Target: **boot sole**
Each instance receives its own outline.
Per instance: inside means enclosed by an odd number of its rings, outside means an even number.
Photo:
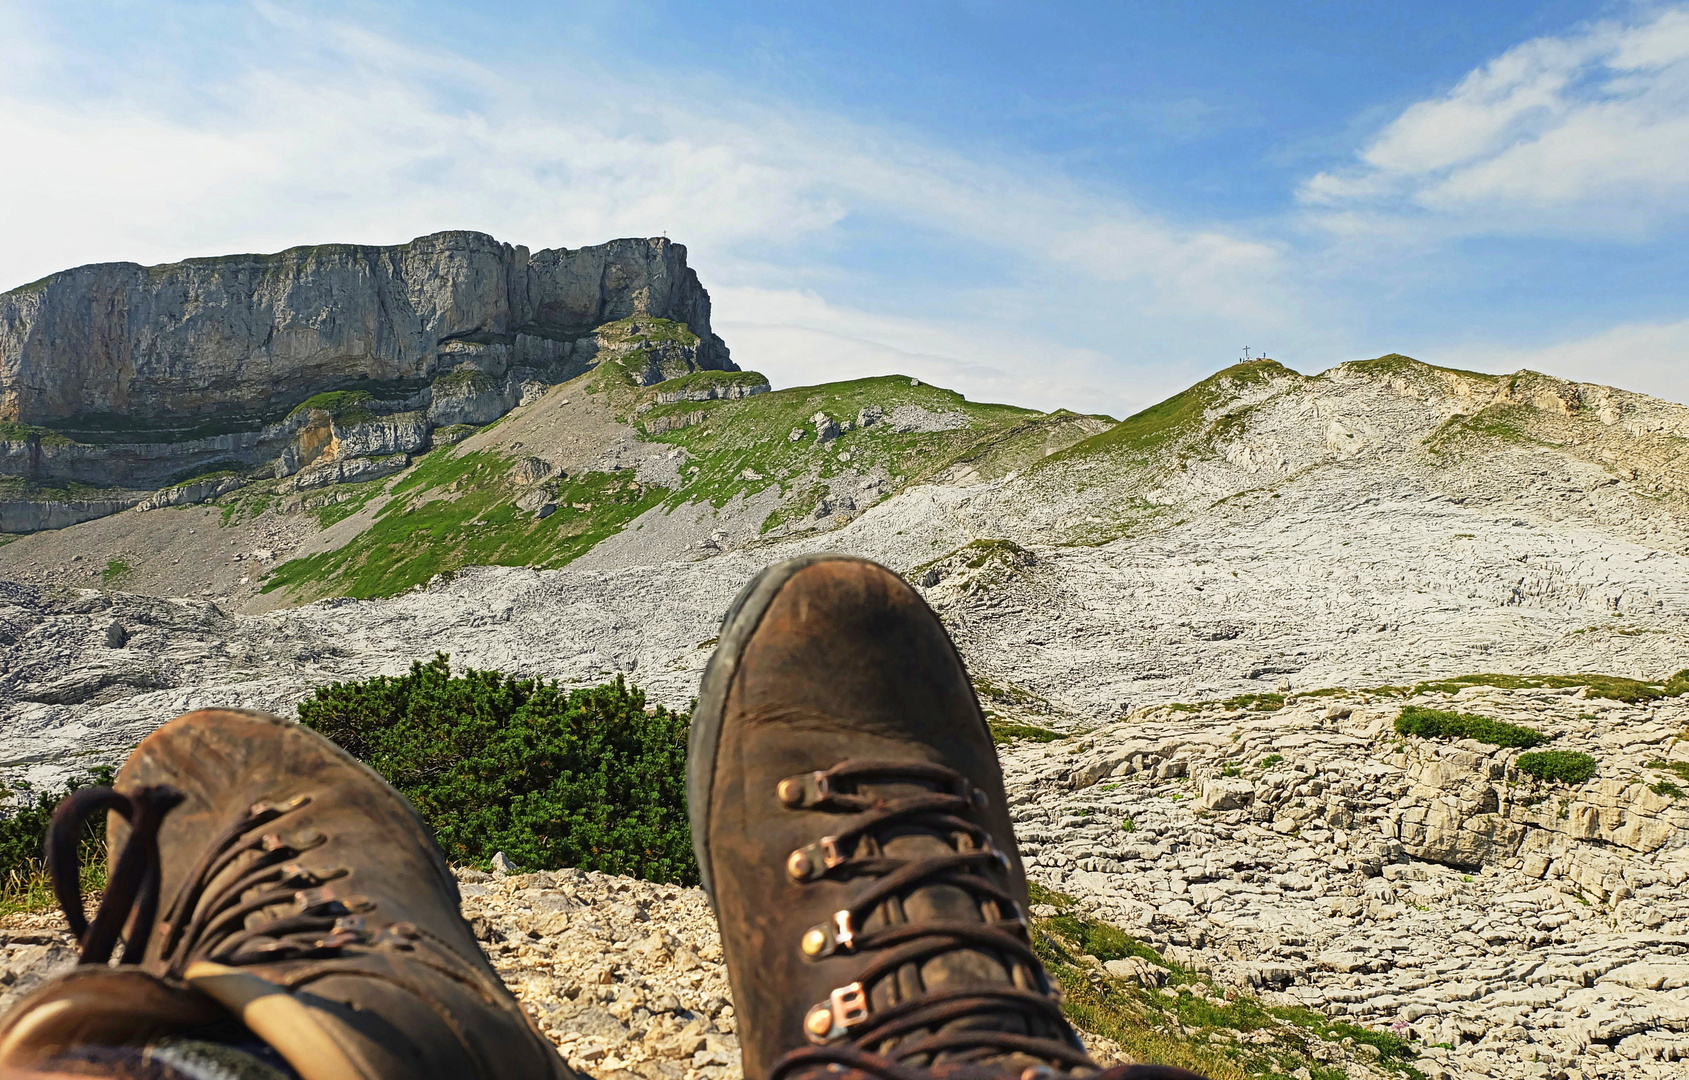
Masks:
[[[868,563],[866,559],[838,553],[820,553],[785,560],[764,568],[739,593],[723,617],[717,648],[706,667],[690,726],[687,762],[687,803],[695,856],[707,897],[714,906],[713,875],[707,840],[710,798],[718,746],[726,702],[743,650],[779,592],[793,576],[812,565],[833,561]]]

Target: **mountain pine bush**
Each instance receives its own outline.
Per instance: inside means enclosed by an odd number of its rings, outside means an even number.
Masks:
[[[1458,739],[1467,738],[1501,747],[1530,748],[1548,741],[1550,736],[1535,729],[1465,713],[1409,705],[1401,711],[1394,725],[1397,733],[1428,738]]]
[[[382,775],[415,805],[452,863],[485,866],[498,850],[523,870],[577,867],[683,884],[697,884],[684,796],[684,770],[689,717],[658,706],[647,709],[643,691],[617,680],[594,688],[565,691],[552,684],[473,669],[453,678],[446,654],[414,664],[408,674],[324,686],[299,706],[301,722],[327,736]]]
[[[1541,751],[1520,755],[1515,764],[1523,772],[1541,780],[1556,781],[1572,786],[1578,786],[1590,779],[1597,772],[1597,765],[1593,757],[1585,753],[1569,751]]]

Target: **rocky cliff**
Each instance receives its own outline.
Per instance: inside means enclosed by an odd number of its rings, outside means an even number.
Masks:
[[[708,295],[687,263],[685,248],[666,239],[624,239],[593,247],[530,251],[475,232],[435,233],[398,246],[321,245],[293,248],[277,254],[201,258],[153,268],[127,263],[84,265],[0,295],[0,420],[80,428],[118,419],[133,427],[185,427],[236,416],[263,418],[311,395],[359,380],[427,379],[453,363],[453,344],[504,344],[515,362],[552,361],[559,349],[607,322],[646,315],[685,323],[700,337],[699,366],[729,368],[727,347],[710,331]]]
[[[490,423],[545,385],[565,380],[609,359],[635,363],[635,379],[652,382],[699,369],[738,370],[710,326],[709,299],[680,246],[665,239],[624,239],[589,248],[528,251],[477,232],[445,232],[390,247],[335,245],[301,247],[274,254],[195,259],[160,267],[105,263],[69,270],[0,295],[0,480],[15,478],[0,495],[0,531],[17,532],[74,523],[138,502],[151,490],[182,484],[210,472],[251,470],[275,462],[271,475],[286,476],[311,464],[330,446],[327,460],[406,453],[426,446],[433,428]],[[327,431],[348,414],[363,432]],[[364,478],[370,465],[341,466],[339,472]],[[119,490],[71,495],[65,485]]]

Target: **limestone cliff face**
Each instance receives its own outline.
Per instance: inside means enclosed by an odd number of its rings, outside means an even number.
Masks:
[[[502,345],[518,359],[555,360],[566,344],[606,322],[644,315],[686,323],[698,337],[697,366],[734,370],[725,345],[710,330],[709,297],[686,261],[685,247],[663,239],[624,239],[593,247],[534,251],[473,232],[443,232],[395,246],[326,245],[294,248],[280,253],[197,259],[152,268],[122,262],[77,267],[0,295],[0,421],[62,425],[69,417],[96,427],[197,425],[207,420],[256,422],[315,393],[362,380],[426,379],[452,366],[453,344]]]

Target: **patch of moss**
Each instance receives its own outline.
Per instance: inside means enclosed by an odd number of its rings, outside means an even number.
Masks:
[[[116,583],[133,571],[133,567],[122,558],[111,558],[102,573],[102,583],[109,585]]]

